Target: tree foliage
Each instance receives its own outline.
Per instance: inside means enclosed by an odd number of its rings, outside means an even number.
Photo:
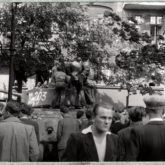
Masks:
[[[53,65],[53,61],[61,56],[62,48],[68,47],[68,43],[72,40],[72,31],[77,23],[81,21],[83,17],[83,14],[81,14],[81,8],[76,6],[72,8],[71,3],[15,3],[15,43],[14,68],[17,79],[25,79],[22,77],[26,77],[34,73],[38,70],[46,70],[51,69]],[[3,6],[0,12],[0,18],[1,20],[0,31],[4,39],[8,40],[3,47],[1,51],[1,61],[9,62],[9,55],[10,57],[9,49],[11,29],[11,2]],[[22,74],[19,73],[22,72]]]
[[[140,48],[150,42],[150,37],[146,34],[140,34],[136,27],[137,23],[132,17],[128,20],[123,20],[115,13],[111,11],[107,11],[100,17],[90,18],[87,13],[88,12],[88,8],[77,3],[66,3],[17,3],[15,23],[16,30],[15,31],[15,72],[24,74],[25,78],[38,70],[42,71],[51,69],[53,65],[53,61],[57,59],[64,59],[67,61],[72,61],[77,57],[81,57],[82,61],[89,61],[97,74],[97,80],[103,80],[107,83],[114,84],[121,82],[126,83],[132,79],[144,76],[149,69],[147,68],[155,68],[151,65],[158,65],[162,67],[163,63],[159,63],[161,60],[157,61],[158,63],[154,63],[156,58],[153,53],[150,52],[150,47],[141,49]],[[4,5],[0,12],[0,20],[1,18],[0,30],[1,34],[6,38],[10,39],[11,25],[11,3]],[[0,59],[6,61],[9,57],[9,41],[1,52]],[[111,71],[111,77],[106,77],[101,70],[107,69]],[[160,51],[158,57],[163,58],[163,57]],[[24,77],[20,74],[19,79]],[[158,49],[154,49],[157,54]]]

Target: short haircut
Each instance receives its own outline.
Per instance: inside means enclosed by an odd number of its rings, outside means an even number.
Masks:
[[[142,117],[145,116],[146,112],[145,114],[145,108],[144,107],[137,106],[130,108],[128,111],[130,120],[132,120],[134,122],[142,121]]]
[[[58,65],[57,67],[57,71],[63,71],[63,69],[61,65]]]
[[[156,114],[160,113],[161,110],[164,114],[165,110],[164,112],[164,107],[163,106],[158,108],[157,107],[155,108],[147,108],[146,106],[145,110],[147,114],[150,113]]]
[[[86,110],[85,114],[87,119],[90,120],[92,117],[92,111],[90,110]]]
[[[84,114],[85,113],[81,110],[77,111],[76,115],[77,119],[80,119]]]
[[[33,111],[32,107],[28,105],[25,103],[20,103],[20,109],[22,113],[30,116],[31,115]]]
[[[19,115],[20,111],[20,107],[18,102],[14,101],[9,101],[6,106],[5,110],[11,114],[15,116]]]
[[[103,104],[95,104],[93,110],[93,116],[95,117],[98,113],[98,109],[101,107],[108,109],[112,109],[111,108]]]
[[[114,112],[113,115],[113,121],[117,121],[121,119],[121,117],[119,113],[120,112]]]
[[[66,106],[62,106],[60,109],[61,112],[64,113],[68,113],[69,112],[69,108]]]

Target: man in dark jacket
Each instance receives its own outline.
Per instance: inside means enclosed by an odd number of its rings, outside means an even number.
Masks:
[[[131,135],[131,139],[133,146],[133,151],[130,155],[131,160],[142,161],[165,161],[165,121],[162,120],[162,116],[165,106],[165,96],[163,95],[153,94],[155,95],[149,95],[144,98],[144,101],[146,105],[146,112],[148,113],[149,117],[149,121],[146,125],[137,127],[132,129]]]
[[[130,122],[130,126],[121,130],[118,132],[119,138],[118,137],[119,141],[119,160],[122,161],[131,161],[129,157],[129,153],[132,152],[133,152],[132,149],[131,142],[130,144],[131,132],[132,128],[136,128],[135,127],[143,124],[142,121],[142,120],[145,115],[145,108],[136,106],[131,108],[128,111]]]
[[[111,123],[112,121],[112,110],[102,105],[98,104],[94,106],[93,113],[93,120],[94,122],[92,126],[90,126],[82,131],[82,133],[72,134],[69,140],[68,141],[66,150],[63,157],[63,161],[101,161],[99,162],[106,161],[116,161],[117,159],[118,146],[117,145],[117,136],[113,134],[112,134],[108,131]]]
[[[63,119],[60,120],[58,124],[57,134],[58,144],[58,150],[59,160],[61,160],[61,156],[62,157],[65,150],[68,139],[70,137],[71,133],[75,133],[79,131],[79,124],[78,120],[73,118],[73,116],[69,113],[69,109],[66,107],[61,107],[61,109],[60,109],[63,116]]]

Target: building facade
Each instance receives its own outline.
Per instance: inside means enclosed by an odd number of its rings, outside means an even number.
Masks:
[[[104,11],[106,10],[110,10],[114,12],[120,16],[123,20],[127,20],[132,17],[132,18],[136,19],[138,24],[137,27],[141,33],[146,33],[151,36],[152,40],[152,43],[154,43],[158,44],[159,40],[163,40],[162,36],[163,37],[165,38],[165,2],[128,2],[130,3],[124,2],[115,2],[101,3],[95,2],[97,3],[90,3],[88,4],[88,8],[89,16],[94,17],[103,15]]]

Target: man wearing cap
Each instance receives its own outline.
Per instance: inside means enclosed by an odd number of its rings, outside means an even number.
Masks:
[[[39,151],[38,144],[35,132],[33,126],[23,124],[18,118],[20,111],[20,107],[19,103],[12,101],[11,101],[7,103],[6,107],[6,111],[4,115],[5,120],[1,121],[0,124],[0,161],[16,162],[20,162],[25,161],[23,162],[33,161],[37,161],[38,159]]]
[[[149,121],[146,125],[137,127],[132,129],[130,142],[133,144],[133,151],[130,156],[130,160],[137,161],[165,161],[165,121],[162,120],[162,115],[165,108],[165,96],[163,95],[159,95],[155,94],[153,95],[149,95],[144,98],[144,101],[146,105],[146,111],[149,117]]]

